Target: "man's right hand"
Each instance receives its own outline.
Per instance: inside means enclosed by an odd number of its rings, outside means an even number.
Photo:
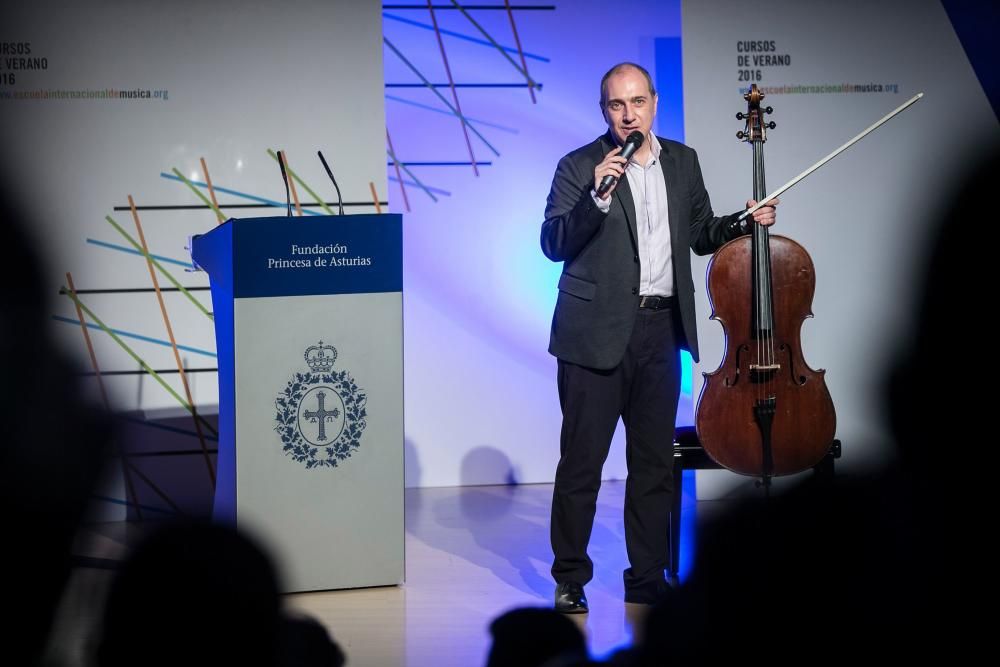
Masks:
[[[624,173],[627,160],[619,155],[622,149],[621,147],[617,147],[607,153],[603,161],[596,166],[594,172],[594,192],[597,193],[601,182],[607,175],[611,175],[620,180]],[[602,199],[607,200],[615,190],[618,181],[616,181],[604,195],[597,195]]]

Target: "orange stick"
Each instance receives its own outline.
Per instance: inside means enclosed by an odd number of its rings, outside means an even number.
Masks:
[[[372,196],[374,201],[374,205],[376,209],[376,214],[381,214],[381,207],[375,187],[374,182],[369,181],[369,183]]]
[[[103,381],[83,313],[78,303],[74,301],[75,307],[92,366],[94,370],[102,400],[106,411],[111,413],[111,407]],[[126,484],[127,492],[136,511],[137,518],[142,521],[142,515],[134,485],[128,466],[123,464],[123,473]],[[67,271],[66,275],[68,287],[73,296],[77,295],[71,274]],[[122,445],[118,443],[119,453],[126,465],[128,461]]]
[[[529,84],[528,88],[533,104],[537,104],[534,90],[534,86],[528,74],[528,70],[524,54],[522,49],[517,30],[511,6],[509,0],[505,0],[505,5],[510,22],[513,34],[525,75],[528,78]]]
[[[200,161],[210,195],[211,199],[217,210],[216,214],[218,219],[218,223],[220,224],[225,221],[224,217],[219,211],[219,206],[213,186],[210,178],[205,159],[202,157]]]
[[[159,304],[180,376],[185,392],[187,401],[190,406],[195,427],[213,486],[215,488],[216,476],[212,464],[196,407],[194,403],[185,371],[179,352],[153,265],[148,256],[149,252],[133,197],[128,194],[128,199],[141,244],[147,260],[147,265]]]
[[[462,111],[447,57],[444,47],[443,42],[434,11],[432,0],[427,0],[428,7],[439,46],[457,114],[460,121],[475,176],[479,177],[479,172],[468,131],[465,118]]]

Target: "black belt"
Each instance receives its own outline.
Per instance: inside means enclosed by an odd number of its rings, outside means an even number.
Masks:
[[[676,296],[640,296],[639,308],[656,310],[660,310],[670,308],[676,308]]]

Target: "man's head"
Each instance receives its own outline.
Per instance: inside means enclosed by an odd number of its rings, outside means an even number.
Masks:
[[[657,109],[657,96],[648,71],[636,64],[627,62],[616,65],[607,72],[602,79],[600,105],[605,119],[616,143],[622,145],[629,134],[637,130],[648,138]]]

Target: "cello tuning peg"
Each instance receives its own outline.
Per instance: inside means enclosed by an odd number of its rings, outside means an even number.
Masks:
[[[746,134],[742,131],[738,131],[736,134],[737,139],[742,140],[746,137]]]
[[[766,114],[770,114],[773,113],[773,108],[770,106],[769,106],[764,109],[764,110]]]
[[[773,121],[769,122],[766,126],[769,128],[767,129],[773,129],[776,127],[776,123]]]
[[[736,115],[736,119],[739,120],[743,120],[746,118],[745,114],[741,112],[737,112]]]

